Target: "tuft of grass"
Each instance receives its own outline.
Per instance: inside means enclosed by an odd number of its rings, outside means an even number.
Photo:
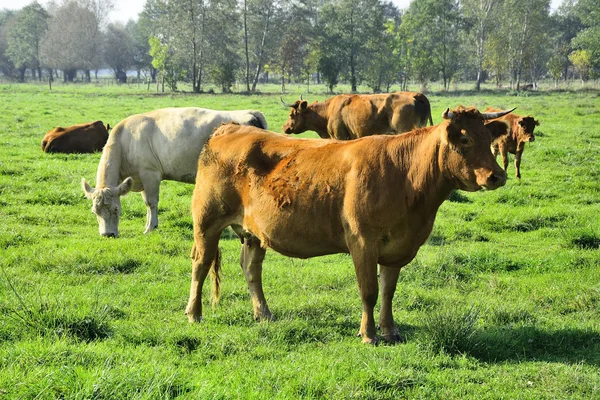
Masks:
[[[446,307],[436,310],[428,314],[424,318],[423,331],[430,346],[435,350],[444,352],[453,355],[470,353],[478,344],[476,337],[478,330],[476,325],[479,318],[479,312],[474,308],[470,308],[465,311],[460,311],[453,307]]]

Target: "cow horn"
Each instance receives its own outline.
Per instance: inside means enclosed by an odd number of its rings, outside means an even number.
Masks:
[[[286,107],[295,107],[295,104],[288,104],[284,102],[281,96],[280,97],[281,103]]]
[[[300,96],[300,100],[303,101],[303,98],[301,93]]]
[[[483,113],[481,114],[483,119],[485,120],[499,118],[509,113],[510,113],[516,109],[516,107],[514,107],[513,109],[496,112],[488,113]]]
[[[449,110],[451,109],[447,108],[442,115],[442,118],[445,119],[452,119],[454,115],[454,113]]]

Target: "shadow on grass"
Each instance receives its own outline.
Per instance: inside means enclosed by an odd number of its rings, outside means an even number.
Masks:
[[[589,330],[576,329],[544,330],[533,327],[522,327],[518,328],[495,328],[478,331],[474,338],[477,345],[469,351],[470,355],[482,361],[489,362],[497,362],[531,360],[537,360],[551,362],[574,363],[585,363],[591,365],[600,366],[600,333]]]
[[[486,329],[476,329],[469,342],[459,352],[474,357],[480,361],[489,363],[520,362],[527,360],[573,364],[582,363],[595,366],[600,366],[600,333],[584,329],[572,329],[546,330],[528,326],[515,328],[501,327],[493,327]],[[420,340],[430,341],[431,339],[424,335],[425,328],[406,325],[398,325],[401,336],[407,341]]]

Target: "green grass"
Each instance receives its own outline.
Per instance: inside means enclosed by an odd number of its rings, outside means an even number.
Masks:
[[[146,209],[138,193],[124,196],[119,240],[103,239],[98,233],[96,220],[80,188],[81,176],[93,183],[100,154],[76,155],[42,154],[39,144],[44,133],[57,125],[68,125],[99,119],[112,125],[131,114],[169,106],[197,106],[220,109],[256,108],[264,112],[271,129],[279,132],[288,114],[275,93],[248,96],[226,95],[157,94],[132,86],[55,85],[50,93],[44,85],[0,85],[0,398],[221,398],[358,398],[363,399],[442,398],[587,399],[600,397],[600,133],[600,94],[596,91],[554,91],[516,96],[490,90],[479,93],[465,91],[429,93],[436,124],[445,108],[462,105],[512,107],[541,121],[536,142],[528,144],[523,156],[521,181],[516,181],[511,158],[508,185],[495,191],[474,193],[456,192],[441,206],[432,235],[414,260],[401,272],[393,311],[405,344],[366,346],[357,337],[361,307],[350,256],[337,255],[306,260],[291,259],[268,251],[264,271],[264,287],[275,322],[254,323],[248,291],[238,261],[239,241],[227,232],[221,241],[223,253],[222,298],[217,308],[206,307],[203,323],[190,325],[183,313],[189,292],[191,233],[190,200],[193,186],[174,182],[162,182],[158,231],[143,236]],[[329,97],[314,85],[304,97],[310,101]],[[284,100],[291,101],[306,87],[291,86]]]

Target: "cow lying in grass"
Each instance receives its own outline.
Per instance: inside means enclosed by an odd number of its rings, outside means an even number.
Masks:
[[[505,130],[488,129],[483,121],[511,112],[485,113],[461,107],[454,111],[447,110],[440,125],[420,129],[398,136],[379,135],[350,141],[295,139],[259,129],[231,124],[220,127],[205,147],[199,159],[192,208],[194,235],[191,288],[186,313],[190,322],[200,321],[202,316],[202,286],[208,274],[212,271],[214,295],[218,300],[220,259],[218,244],[222,231],[230,225],[242,241],[241,264],[249,289],[256,319],[272,319],[262,288],[262,264],[267,247],[290,257],[306,258],[337,253],[350,253],[354,264],[362,303],[361,337],[364,343],[378,343],[373,312],[378,296],[377,264],[379,263],[382,302],[379,323],[383,338],[391,343],[401,340],[392,315],[392,302],[400,270],[412,260],[431,232],[438,208],[453,190],[477,191],[483,188],[493,190],[505,184],[506,175],[489,150],[494,136]],[[503,122],[494,122],[487,126],[493,128]]]
[[[93,122],[80,124],[65,128],[57,127],[46,133],[41,142],[42,150],[47,153],[92,153],[102,150],[108,139],[108,131],[110,128],[107,123],[106,128],[101,120]]]
[[[127,194],[130,190],[142,192],[142,196],[147,208],[147,219],[144,233],[148,233],[158,226],[157,214],[160,182],[165,179],[194,184],[197,168],[197,162],[200,152],[214,129],[223,123],[232,122],[264,128],[268,126],[262,113],[248,110],[234,111],[220,111],[189,107],[191,108],[166,108],[128,117],[115,126],[105,147],[97,171],[96,188],[92,188],[83,178],[82,185],[85,196],[92,200],[92,211],[96,214],[101,236],[118,237],[118,224],[121,211],[120,196]]]

